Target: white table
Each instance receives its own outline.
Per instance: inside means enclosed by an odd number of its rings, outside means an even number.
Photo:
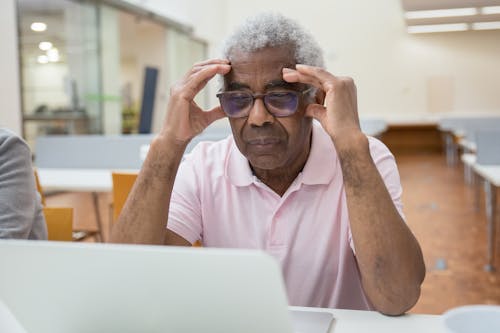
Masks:
[[[92,196],[97,226],[101,241],[103,241],[102,224],[98,199],[98,194],[104,192],[108,192],[112,191],[112,171],[129,172],[138,172],[138,170],[121,170],[99,169],[75,169],[39,168],[37,170],[41,185],[44,191],[57,191],[80,192],[89,192]]]
[[[104,169],[70,169],[48,168],[40,168],[37,169],[42,188],[47,191],[60,191],[83,192],[108,192],[112,190],[112,178],[111,176],[112,170]]]
[[[484,180],[485,200],[486,212],[488,227],[487,226],[488,240],[488,251],[487,264],[484,266],[486,271],[494,271],[494,262],[496,238],[496,201],[497,203],[496,192],[497,188],[500,187],[500,165],[481,165],[476,162],[476,156],[473,154],[462,154],[462,160],[464,164],[464,168],[471,168],[477,176]],[[478,206],[478,197],[479,193],[477,192],[475,196],[475,205]],[[475,184],[477,190],[479,184]]]
[[[304,308],[290,307],[294,310],[315,311],[321,311],[333,313],[334,321],[329,333],[358,333],[362,332],[379,333],[398,333],[402,332],[409,333],[420,333],[424,332],[441,333],[446,333],[441,316],[433,315],[409,314],[397,317],[385,316],[377,312],[371,311],[364,311],[352,310]]]
[[[488,271],[494,271],[494,265],[495,247],[496,239],[496,201],[497,203],[496,192],[497,188],[500,187],[500,165],[482,165],[474,163],[472,167],[476,174],[483,178],[485,183],[485,196],[486,212],[488,223],[488,262],[485,268]]]

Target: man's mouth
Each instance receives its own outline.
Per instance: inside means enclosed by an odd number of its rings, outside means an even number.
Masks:
[[[280,141],[280,139],[278,138],[256,138],[248,140],[247,139],[247,143],[250,145],[257,146],[269,146],[278,144]]]

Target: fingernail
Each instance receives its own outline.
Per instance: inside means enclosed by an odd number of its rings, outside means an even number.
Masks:
[[[283,73],[291,73],[294,71],[292,69],[288,68],[283,68]]]

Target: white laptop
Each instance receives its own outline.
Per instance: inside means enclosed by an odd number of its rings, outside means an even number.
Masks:
[[[0,240],[0,299],[27,333],[79,333],[176,332],[259,333],[263,332],[284,333],[327,333],[333,317],[330,313],[300,313],[290,316],[281,273],[278,265],[273,258],[260,251],[99,244]]]

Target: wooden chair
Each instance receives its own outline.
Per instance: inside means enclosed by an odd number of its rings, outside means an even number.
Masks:
[[[123,207],[134,184],[137,178],[138,173],[128,173],[112,172],[113,196],[113,210],[113,222],[117,220]],[[200,247],[201,246],[201,242],[197,241],[192,245]],[[111,223],[110,226],[111,229]]]
[[[45,217],[48,233],[48,240],[53,241],[72,241],[73,239],[72,232],[73,234],[73,208],[45,207],[43,211]]]
[[[113,222],[117,220],[120,213],[134,184],[138,174],[136,173],[130,173],[112,172],[112,179],[113,191],[112,195],[113,203]]]
[[[44,208],[46,204],[45,200],[45,196],[42,188],[41,185],[39,178],[38,173],[35,168],[34,173],[36,186],[37,190],[40,195],[41,199],[41,203]]]
[[[46,209],[50,210],[50,214],[55,214],[55,219],[62,218],[63,214],[68,214],[68,212],[63,213],[63,210],[67,209],[71,209],[71,226],[72,236],[70,240],[77,241],[81,241],[86,239],[92,237],[97,240],[99,233],[98,231],[90,230],[72,230],[73,214],[73,208],[50,208],[46,207],[46,201],[44,192],[39,179],[38,173],[35,168],[34,172],[36,187],[40,195],[41,199],[42,206],[44,207],[44,214]],[[49,228],[48,222],[46,216],[47,227]],[[60,209],[62,211],[56,211]],[[50,240],[50,234],[49,237]]]

